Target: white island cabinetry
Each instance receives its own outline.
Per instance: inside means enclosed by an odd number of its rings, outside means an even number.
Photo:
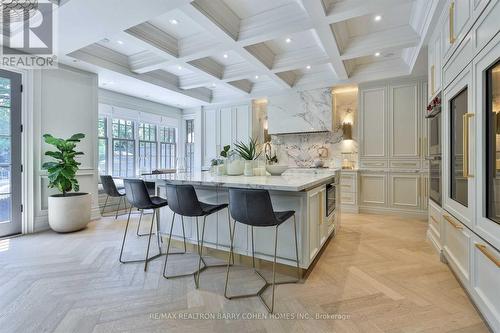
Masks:
[[[161,196],[165,196],[165,184],[190,184],[194,186],[200,201],[213,204],[228,202],[228,188],[232,187],[241,188],[256,188],[269,190],[274,209],[278,211],[294,210],[296,214],[298,245],[300,267],[304,269],[308,268],[340,223],[340,201],[337,196],[337,203],[335,212],[326,217],[327,185],[335,182],[336,177],[340,177],[340,172],[332,171],[328,173],[316,174],[299,174],[295,173],[281,176],[254,177],[234,176],[212,176],[207,172],[190,175],[186,174],[166,175],[155,178]],[[205,229],[204,246],[215,249],[225,251],[229,251],[229,232],[228,209],[215,214],[208,216]],[[278,234],[278,262],[291,266],[295,266],[295,246],[293,222],[292,218],[279,226]],[[273,232],[268,228],[254,228],[255,249],[256,257],[265,260],[272,260],[274,252]],[[235,252],[245,256],[251,256],[251,240],[250,227],[237,223],[235,238]],[[160,210],[160,224],[162,233],[167,234],[170,229],[173,213],[168,206]],[[189,243],[196,244],[196,227],[195,218],[184,217],[186,236]],[[173,238],[181,241],[182,231],[180,216],[176,216],[173,232]]]

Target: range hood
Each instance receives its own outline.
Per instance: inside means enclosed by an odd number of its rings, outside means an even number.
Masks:
[[[282,95],[272,96],[268,97],[268,106],[267,104],[269,134],[283,134],[304,133],[325,132],[332,131],[333,126],[332,97],[331,88],[324,88],[313,90],[287,93]]]

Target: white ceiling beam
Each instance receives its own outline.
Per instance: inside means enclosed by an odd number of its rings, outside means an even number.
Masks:
[[[347,0],[343,0],[345,1],[333,2],[325,9],[326,15],[326,20],[329,24],[343,21],[357,17],[373,14],[383,11],[387,7],[397,6],[414,1],[416,0]]]
[[[312,25],[308,16],[301,7],[294,2],[290,3],[241,20],[238,41],[239,44],[246,46],[275,39],[293,33],[311,29]]]
[[[290,70],[299,69],[305,69],[308,65],[312,67],[316,65],[324,64],[329,62],[329,57],[325,54],[324,50],[319,47],[315,46],[313,47],[309,47],[304,49],[300,49],[296,51],[288,52],[284,54],[276,55],[273,62],[272,71],[276,73]]]
[[[158,86],[189,97],[195,98],[204,102],[210,102],[212,96],[208,96],[204,91],[194,89],[192,90],[185,90],[178,87],[178,79],[174,76],[167,73],[161,73],[153,72],[150,74],[139,74],[131,72],[128,66],[128,60],[125,56],[97,44],[93,44],[74,52],[70,53],[69,56],[79,60],[132,78]]]
[[[323,1],[318,1],[302,0],[302,4],[308,13],[312,22],[314,28],[320,41],[330,60],[330,62],[333,66],[335,73],[339,79],[348,79],[348,74],[342,60],[340,58],[340,51],[336,40],[325,14],[325,10],[323,6]]]
[[[384,31],[361,36],[350,39],[349,44],[346,46],[341,55],[341,59],[344,60],[356,58],[364,56],[372,55],[377,52],[394,49],[400,49],[417,46],[420,41],[420,36],[409,26],[403,26]]]
[[[143,1],[131,0],[72,0],[57,8],[58,22],[58,29],[59,55],[65,55],[110,36],[118,34],[127,29],[172,10],[180,6],[188,4],[192,0],[147,0],[147,7]]]
[[[167,60],[163,57],[153,52],[149,51],[145,51],[132,55],[128,57],[129,66],[132,72],[141,74],[153,71],[161,68],[168,64],[171,60]]]
[[[227,34],[225,29],[221,28],[219,23],[212,17],[205,15],[206,10],[200,9],[199,2],[196,6],[190,5],[182,6],[182,11],[204,28],[213,36],[214,36],[219,40],[229,49],[239,54],[242,58],[248,62],[250,66],[254,66],[256,70],[259,74],[266,75],[276,82],[280,86],[284,88],[290,88],[290,85],[270,70],[269,68],[256,58],[241,45],[238,44],[233,37]]]

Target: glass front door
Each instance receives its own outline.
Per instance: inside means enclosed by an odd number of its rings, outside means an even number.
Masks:
[[[0,237],[16,234],[21,232],[21,215],[22,211],[21,202],[21,191],[22,193],[21,180],[22,167],[21,164],[21,75],[16,73],[0,70]]]
[[[488,218],[493,221],[500,224],[500,60],[487,71],[486,86],[486,93],[487,99],[486,104],[486,153],[486,173],[487,177],[486,190],[486,213]]]
[[[465,118],[467,114],[468,103],[467,98],[467,88],[460,92],[453,98],[450,101],[450,115],[451,119],[450,135],[451,133],[450,142],[450,161],[451,165],[450,176],[450,196],[451,198],[465,207],[468,207],[468,179],[465,171],[466,167],[465,163],[467,163],[464,153],[468,139],[464,135],[465,131],[464,130],[467,125]],[[463,139],[467,140],[465,144]]]

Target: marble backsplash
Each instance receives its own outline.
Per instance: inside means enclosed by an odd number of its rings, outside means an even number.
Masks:
[[[278,135],[272,135],[271,145],[273,150],[277,155],[280,164],[287,164],[292,167],[313,167],[316,160],[322,160],[325,167],[341,167],[342,163],[342,152],[348,152],[353,153],[352,159],[357,162],[358,143],[354,140],[347,140],[343,140],[342,123],[348,123],[352,124],[354,138],[355,140],[356,136],[357,90],[352,90],[333,93],[333,110],[332,114],[329,118],[333,125],[331,131],[316,133],[284,134]],[[320,89],[313,92],[309,91],[306,95],[310,96],[323,95],[327,90],[330,95],[330,89]],[[320,150],[325,147],[328,152],[328,157],[320,157]]]
[[[341,129],[337,129],[332,132],[320,133],[313,133],[289,135],[273,135],[271,141],[273,152],[276,152],[280,164],[287,164],[291,167],[313,167],[316,160],[322,160],[325,167],[341,167],[342,159],[342,152],[358,152],[357,142],[353,140],[344,141],[342,138],[343,133]],[[326,148],[328,151],[328,156],[323,158],[318,155],[321,148]],[[357,160],[356,153],[352,159]]]

